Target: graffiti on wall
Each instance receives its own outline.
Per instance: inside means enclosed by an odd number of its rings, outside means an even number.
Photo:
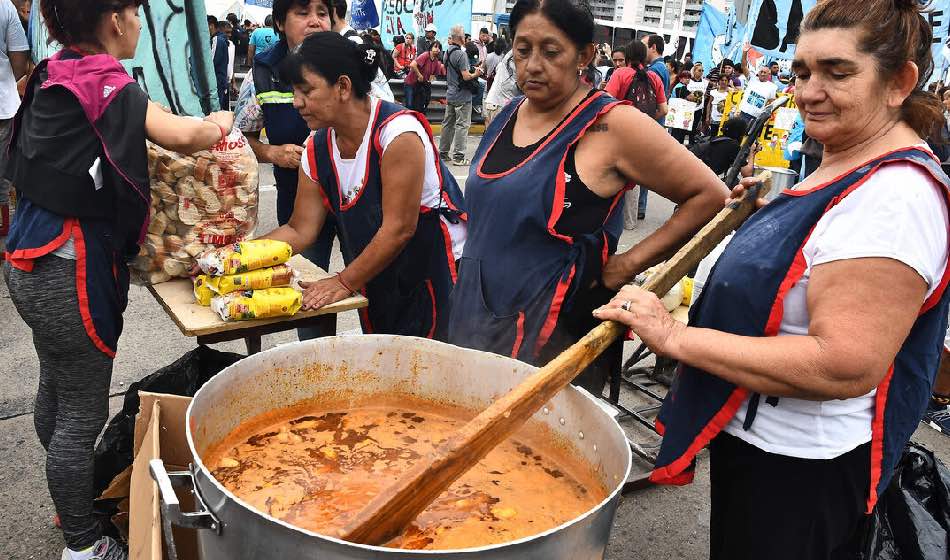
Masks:
[[[153,101],[163,104],[179,115],[204,115],[219,108],[210,51],[210,42],[203,0],[152,0],[140,7],[139,17],[143,26],[135,58],[122,62],[126,69]],[[31,17],[31,31],[34,38],[33,56],[36,62],[52,55],[62,47],[57,43],[48,41],[48,35],[38,10],[33,10]]]

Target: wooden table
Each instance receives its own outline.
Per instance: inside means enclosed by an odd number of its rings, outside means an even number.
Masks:
[[[178,279],[146,287],[185,336],[196,337],[199,344],[207,344],[244,339],[249,354],[260,352],[262,335],[304,327],[318,328],[320,336],[332,336],[336,334],[336,318],[338,313],[366,307],[369,301],[361,295],[352,297],[314,311],[300,311],[295,316],[241,321],[224,321],[209,308],[196,304],[191,279]],[[331,276],[301,255],[294,255],[287,264],[299,272],[302,281],[315,281]]]

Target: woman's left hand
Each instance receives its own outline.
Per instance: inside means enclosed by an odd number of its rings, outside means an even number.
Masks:
[[[303,290],[302,307],[305,310],[316,310],[328,305],[338,302],[351,296],[350,291],[342,285],[338,278],[335,276],[314,282],[300,282],[300,285]]]
[[[607,304],[593,311],[595,318],[603,320],[612,320],[628,326],[657,355],[669,356],[673,354],[680,335],[685,329],[685,325],[675,320],[666,309],[658,297],[652,293],[636,286],[627,285]]]

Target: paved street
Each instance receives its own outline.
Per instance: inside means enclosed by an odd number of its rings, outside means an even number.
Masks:
[[[32,407],[38,376],[38,368],[28,329],[15,313],[5,284],[0,281],[0,357],[0,521],[0,559],[58,559],[63,546],[62,538],[51,522],[53,511],[44,478],[44,456],[33,429]],[[614,559],[705,559],[708,540],[708,474],[706,457],[704,453],[700,458],[696,481],[692,486],[652,488],[627,496],[621,505],[607,555]],[[113,378],[111,403],[114,410],[120,406],[123,392],[129,384],[170,363],[195,346],[195,341],[184,337],[144,288],[133,286]],[[620,250],[625,250],[651,232],[671,214],[673,205],[653,194],[646,219],[638,229],[624,234]],[[944,462],[950,463],[950,439],[927,428],[920,428],[914,438],[934,450]],[[263,233],[275,226],[275,191],[264,187],[261,198],[261,218],[258,231]],[[631,421],[622,421],[632,440],[647,446],[655,444],[655,437]],[[294,333],[265,336],[263,349],[297,340]],[[350,331],[360,328],[354,311],[340,316],[338,331]],[[237,352],[245,351],[241,342],[215,345],[218,349]],[[623,395],[624,402],[631,406],[637,404],[637,397],[628,392]],[[342,268],[342,261],[337,251],[332,267],[335,271]],[[461,178],[467,170],[452,166],[451,171]],[[269,173],[263,173],[262,184],[272,182]],[[469,144],[472,152],[480,138],[471,138]]]

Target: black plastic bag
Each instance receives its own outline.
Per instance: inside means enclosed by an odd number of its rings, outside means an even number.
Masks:
[[[881,497],[875,510],[868,520],[868,527],[861,553],[856,557],[862,560],[944,560],[950,557],[950,477],[950,471],[929,450],[918,444],[911,442],[907,446],[888,487]]]
[[[242,359],[244,355],[217,351],[202,345],[184,355],[172,364],[162,368],[130,386],[125,396],[122,410],[111,419],[95,451],[94,475],[95,479],[95,495],[101,494],[116,476],[132,464],[133,456],[135,418],[139,411],[140,402],[138,391],[146,391],[192,397],[200,387],[223,369]]]

